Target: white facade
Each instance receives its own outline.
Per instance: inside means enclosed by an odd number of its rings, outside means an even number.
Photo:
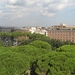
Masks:
[[[28,30],[33,34],[33,33],[42,34],[48,36],[47,30],[43,29],[40,27],[32,27]]]
[[[36,27],[32,27],[28,30],[33,34],[36,30]]]
[[[47,31],[42,29],[43,30],[39,30],[35,31],[35,33],[42,34],[48,36],[48,35]]]

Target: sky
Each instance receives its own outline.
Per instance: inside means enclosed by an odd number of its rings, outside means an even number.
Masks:
[[[33,26],[40,26],[45,27],[43,26],[48,27],[49,27],[53,25],[60,25],[60,23],[64,23],[68,25],[75,25],[75,0],[1,0],[0,3],[0,26],[13,26],[18,27]]]

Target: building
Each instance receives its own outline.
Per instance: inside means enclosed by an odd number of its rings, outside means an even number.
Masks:
[[[29,31],[33,34],[33,33],[40,34],[47,36],[48,36],[48,34],[47,30],[41,27],[30,27]]]
[[[29,32],[30,30],[31,34],[35,33],[36,29],[37,31],[36,27],[30,27]]]
[[[0,32],[14,32],[15,30],[15,28],[13,27],[1,27],[0,30]]]
[[[60,24],[60,25],[53,26],[48,29],[48,36],[52,39],[54,39],[64,41],[68,41],[75,42],[75,26],[68,26],[64,24]]]

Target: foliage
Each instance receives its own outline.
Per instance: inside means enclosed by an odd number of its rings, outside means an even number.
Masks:
[[[68,42],[70,41],[63,42],[59,40],[49,39],[50,38],[43,35],[37,34],[33,33],[35,34],[25,33],[17,32],[7,33],[9,34],[1,32],[0,35],[1,40],[0,41],[0,75],[26,75],[24,74],[28,71],[30,71],[30,75],[75,75],[75,47],[74,43]],[[20,46],[15,46],[9,47],[14,40],[14,39],[18,38],[17,39],[20,37],[22,37],[20,41]],[[8,41],[8,47],[5,42],[7,39]],[[26,40],[25,36],[29,38]]]
[[[64,45],[56,49],[57,52],[75,52],[75,45]]]
[[[0,75],[23,75],[25,72],[26,71],[30,68],[31,63],[35,61],[33,60],[35,60],[37,56],[41,56],[41,54],[44,55],[42,54],[47,54],[49,51],[45,49],[36,48],[35,46],[29,45],[24,45],[26,46],[11,47],[1,47],[0,50]]]
[[[41,34],[37,34],[33,33],[34,34],[30,34],[28,35],[29,39],[24,41],[22,41],[20,45],[26,45],[35,40],[40,40],[48,42],[50,39],[50,38],[46,36]]]
[[[1,40],[0,41],[0,48],[2,46],[6,46],[5,42]]]
[[[29,57],[31,62],[35,60],[33,59],[37,59],[35,58],[44,54],[46,54],[51,51],[46,49],[41,49],[31,45],[26,45],[24,46],[19,46],[15,48],[14,47],[12,51],[15,52],[17,52],[23,54],[24,54]]]
[[[22,55],[19,53],[15,53],[17,52],[13,53],[15,52],[5,52],[1,54],[0,55],[0,75],[23,75],[23,72],[27,70],[29,67],[29,63],[28,65],[29,61],[28,57],[26,57],[26,56],[22,54]]]
[[[38,48],[49,49],[51,50],[51,47],[49,43],[39,40],[36,40],[30,43],[30,45],[32,45]]]
[[[40,34],[33,33],[31,36],[29,36],[30,39],[34,39],[45,40],[50,40],[50,38],[44,35]]]
[[[31,71],[31,75],[43,75],[41,74],[48,75],[75,75],[75,52],[72,50],[75,48],[74,45],[65,45],[60,47],[65,50],[61,51],[57,49],[57,53],[56,51],[49,51],[49,49],[37,48],[39,47],[34,46],[29,44],[29,45],[22,46],[12,47],[0,47],[0,75],[24,75],[24,74],[29,68]],[[37,39],[36,41],[38,41]],[[70,51],[71,50],[73,51]]]
[[[63,53],[53,52],[55,53],[52,52],[46,55],[42,55],[44,56],[39,57],[36,59],[34,67],[35,67],[35,71],[37,75],[42,75],[42,73],[45,75],[75,75],[75,71],[74,73],[75,69],[75,65],[74,67],[75,63],[74,60],[75,62],[75,53],[70,53],[72,54],[68,53]],[[72,65],[72,63],[73,63],[73,64]]]
[[[50,45],[51,44],[53,50],[56,50],[54,49],[58,48],[63,45],[63,42],[59,40],[51,39],[52,40],[48,41]]]

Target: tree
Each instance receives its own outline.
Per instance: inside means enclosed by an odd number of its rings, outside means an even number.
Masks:
[[[63,42],[59,40],[51,39],[52,40],[48,41],[50,45],[51,44],[53,50],[56,50],[54,49],[58,48],[63,45]]]
[[[75,52],[75,45],[64,45],[56,49],[57,52]]]
[[[32,45],[38,48],[49,49],[51,50],[51,45],[48,43],[40,40],[36,40],[30,43],[30,45]]]

